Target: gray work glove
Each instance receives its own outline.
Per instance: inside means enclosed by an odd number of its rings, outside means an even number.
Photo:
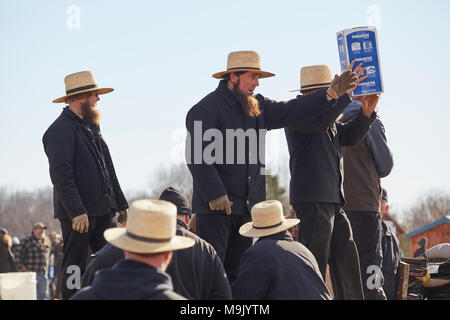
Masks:
[[[215,211],[222,210],[226,210],[227,215],[231,215],[231,207],[233,203],[229,200],[227,195],[223,195],[223,196],[216,198],[210,201],[209,200],[209,205],[211,209],[211,210]]]
[[[121,224],[126,224],[127,220],[127,209],[124,210],[120,211],[119,210],[119,214],[117,218],[117,222]]]
[[[89,225],[89,221],[88,216],[87,214],[84,214],[77,216],[72,219],[72,229],[80,233],[84,233],[88,231]]]

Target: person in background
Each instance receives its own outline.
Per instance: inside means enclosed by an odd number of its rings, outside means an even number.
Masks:
[[[21,240],[19,249],[17,253],[16,260],[19,271],[24,272],[36,272],[37,300],[46,300],[48,297],[48,278],[47,274],[49,265],[50,249],[46,241],[45,234],[46,226],[41,222],[37,222],[33,226],[31,235]]]
[[[12,239],[7,230],[3,228],[0,228],[0,273],[16,272],[18,271],[15,259],[11,249],[12,247]]]
[[[231,300],[231,289],[222,263],[215,250],[211,245],[188,230],[186,226],[190,223],[191,210],[188,199],[179,191],[172,187],[168,187],[160,194],[160,200],[165,200],[174,204],[177,208],[177,227],[176,234],[180,236],[186,236],[194,239],[196,243],[192,247],[182,250],[174,252],[171,262],[166,271],[171,277],[175,292],[189,299],[198,300]],[[92,283],[95,274],[98,270],[111,268],[118,261],[123,257],[123,253],[120,249],[108,244],[98,252],[95,259],[87,266],[86,271],[82,278],[81,283],[82,287],[86,287]]]
[[[415,251],[413,256],[414,258],[418,258],[423,257],[427,249],[427,239],[424,237],[418,241],[419,248]]]
[[[315,258],[311,252],[303,245],[293,239],[288,229],[298,224],[299,220],[295,218],[284,219],[282,204],[275,200],[267,200],[254,205],[251,212],[252,221],[243,225],[239,231],[242,236],[257,239],[254,245],[245,251],[242,259],[237,278],[232,285],[233,299],[240,300],[331,300],[330,294],[324,282]]]

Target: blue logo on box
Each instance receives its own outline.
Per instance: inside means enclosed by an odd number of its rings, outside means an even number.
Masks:
[[[382,91],[382,87],[380,67],[378,61],[378,55],[376,47],[376,37],[375,32],[366,30],[352,32],[346,36],[347,43],[348,61],[355,61],[355,66],[362,62],[366,70],[365,74],[369,76],[365,81],[361,82],[355,90],[353,94],[358,95],[374,93]],[[340,57],[342,62],[342,57],[340,52]],[[338,41],[339,43],[339,36]]]

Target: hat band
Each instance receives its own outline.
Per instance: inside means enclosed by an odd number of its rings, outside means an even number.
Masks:
[[[227,71],[229,71],[241,69],[247,69],[256,70],[260,71],[261,70],[260,68],[250,67],[235,67],[233,68],[227,68]]]
[[[172,238],[161,239],[157,239],[144,237],[139,236],[129,232],[130,231],[126,231],[126,235],[131,238],[135,240],[152,243],[158,243],[167,242],[171,240]]]
[[[309,85],[301,86],[302,89],[304,89],[312,87],[319,86],[330,85],[330,83],[320,83],[316,84],[313,84]]]
[[[84,87],[79,87],[72,89],[66,91],[66,95],[76,92],[89,89],[97,88],[97,85],[95,84],[91,84],[93,85],[82,86]]]
[[[269,229],[277,227],[283,224],[283,221],[282,221],[279,223],[271,226],[261,227],[257,227],[253,225],[253,228],[256,229]]]

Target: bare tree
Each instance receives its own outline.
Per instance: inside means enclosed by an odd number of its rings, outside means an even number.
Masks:
[[[175,188],[184,194],[189,200],[191,203],[192,199],[193,185],[191,173],[185,164],[180,164],[166,168],[161,166],[155,173],[153,178],[150,183],[150,195],[154,198],[158,199],[163,190],[168,187],[172,187]]]
[[[428,224],[437,220],[449,214],[450,214],[450,194],[445,192],[441,190],[432,190],[417,200],[417,202],[410,208],[404,212],[405,221],[410,231]]]

